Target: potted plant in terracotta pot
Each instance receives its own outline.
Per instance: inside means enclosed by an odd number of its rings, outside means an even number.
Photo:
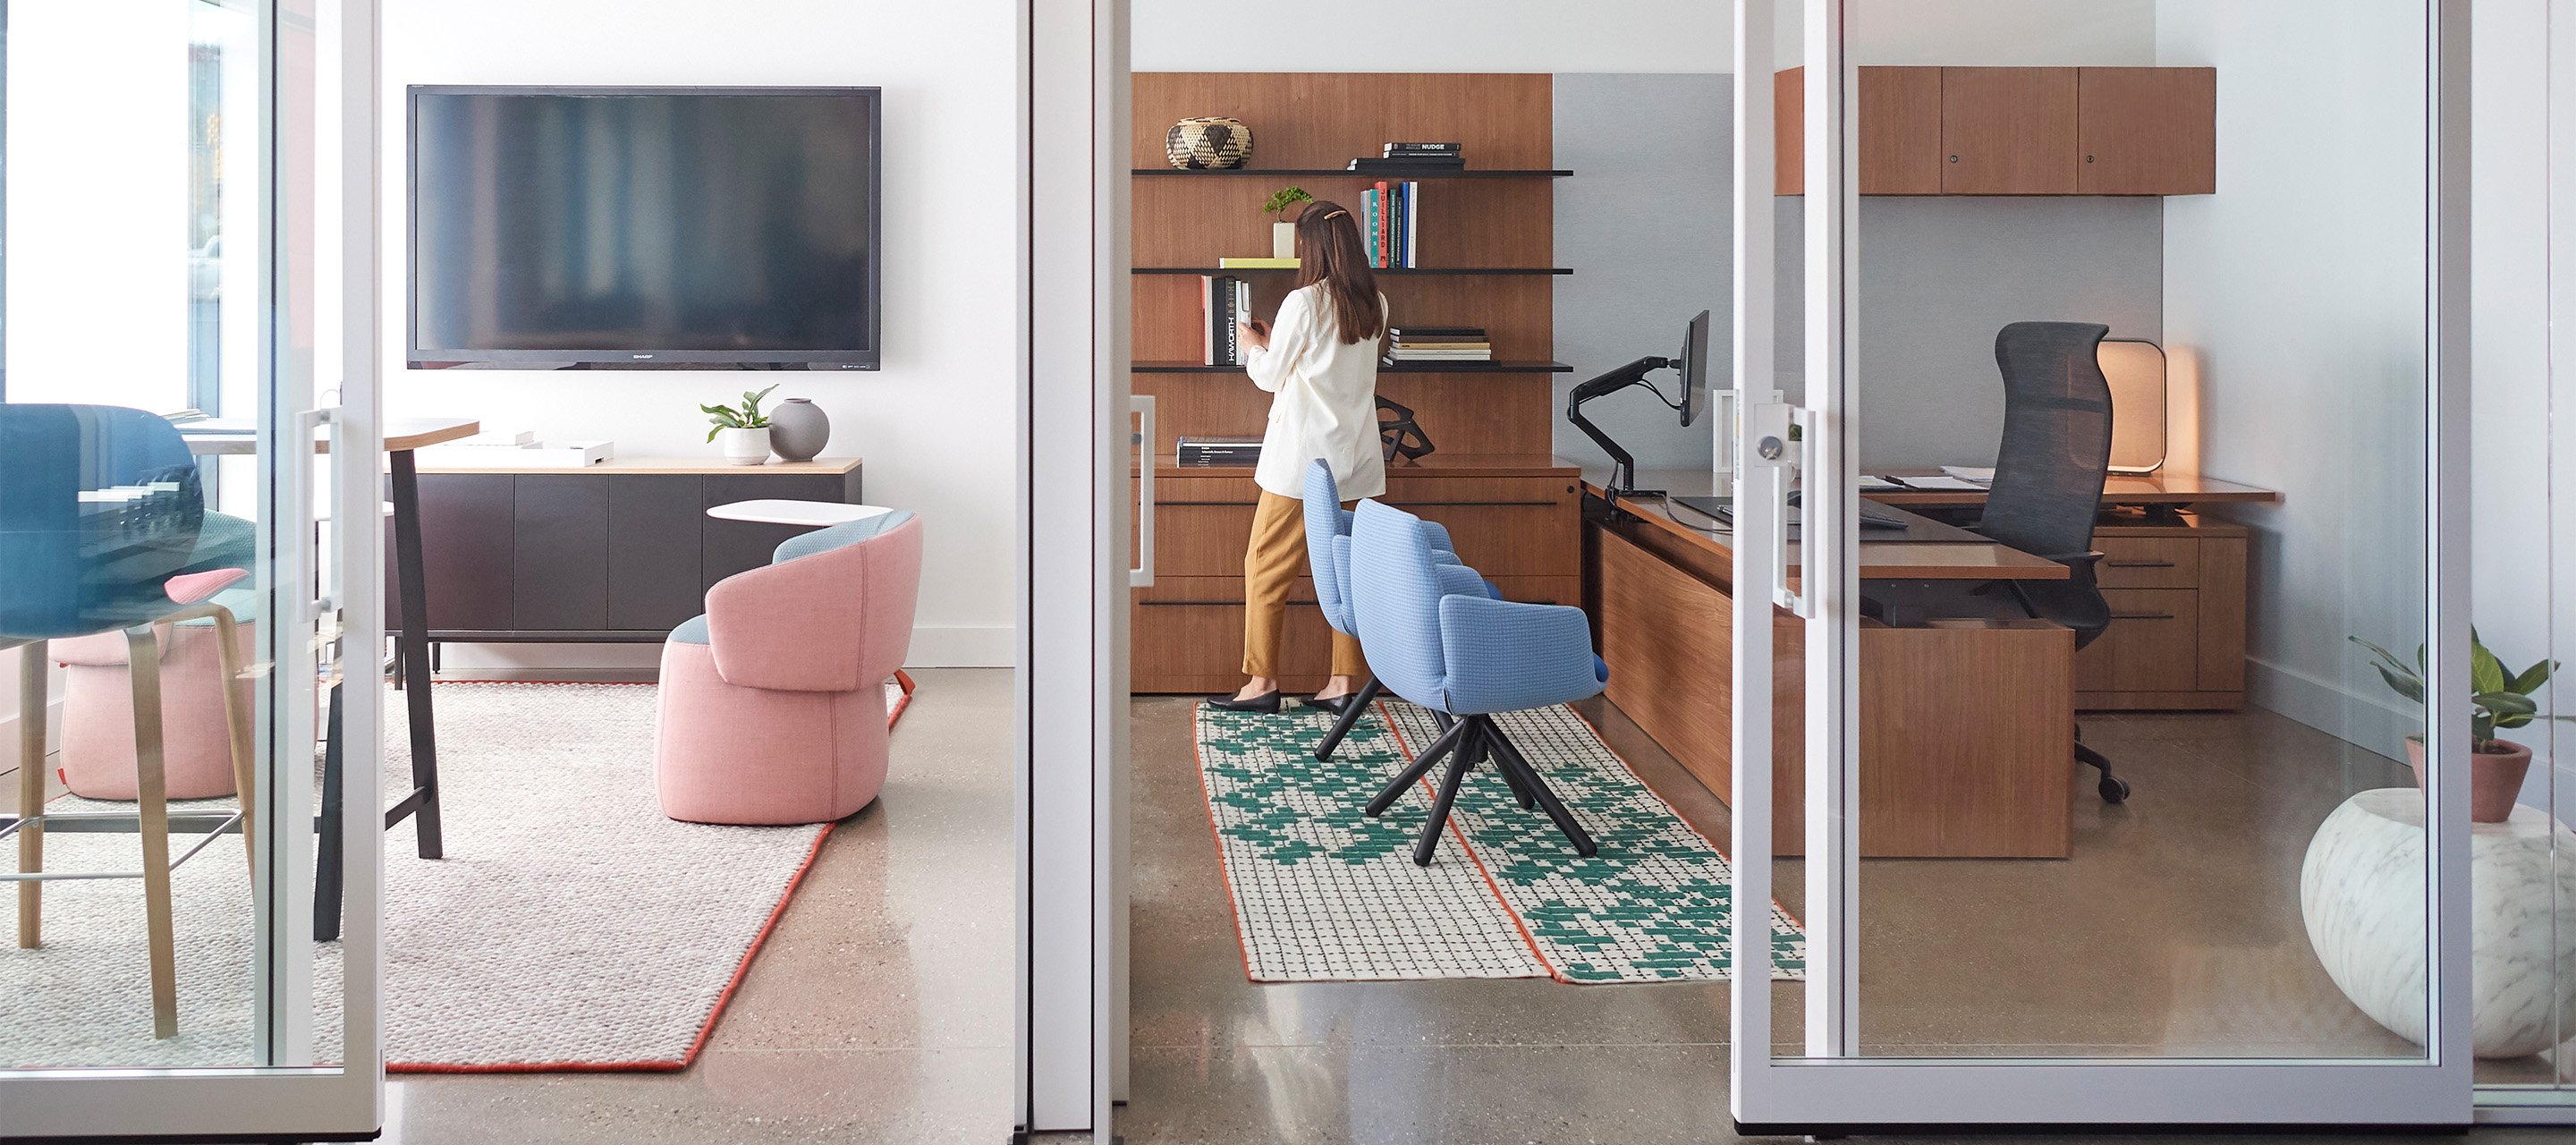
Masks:
[[[1273,258],[1296,258],[1294,218],[1283,213],[1297,204],[1314,202],[1313,196],[1300,187],[1290,186],[1277,191],[1266,201],[1263,209],[1265,214],[1278,217],[1272,224],[1273,236]]]
[[[731,464],[748,466],[765,464],[771,452],[770,419],[760,408],[760,402],[778,387],[774,385],[756,393],[745,391],[741,405],[701,405],[701,411],[709,415],[711,426],[707,441],[719,443],[720,452]]]
[[[2542,717],[2532,695],[2548,682],[2557,662],[2545,659],[2516,674],[2508,673],[2500,659],[2471,631],[2471,819],[2478,823],[2501,823],[2509,819],[2533,756],[2529,747],[2496,737],[2497,731],[2523,727]],[[2348,638],[2373,654],[2373,665],[2393,691],[2419,705],[2424,702],[2426,653],[2421,644],[2411,665],[2386,649],[2356,636]],[[2408,758],[2420,789],[2424,784],[2427,750],[2422,737],[2407,737]]]

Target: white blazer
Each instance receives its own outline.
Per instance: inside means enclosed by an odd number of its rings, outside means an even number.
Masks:
[[[1324,283],[1292,291],[1281,305],[1267,348],[1252,347],[1246,358],[1248,375],[1259,388],[1274,394],[1255,478],[1260,489],[1285,497],[1302,498],[1309,462],[1319,458],[1329,462],[1343,500],[1380,496],[1385,490],[1384,464],[1375,403],[1381,341],[1375,337],[1356,344],[1344,342]],[[1386,312],[1386,300],[1380,295],[1381,316]]]

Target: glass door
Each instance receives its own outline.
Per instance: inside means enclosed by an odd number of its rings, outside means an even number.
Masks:
[[[10,943],[0,950],[0,1138],[361,1139],[381,1125],[379,819],[340,816],[343,865],[320,879],[315,832],[326,759],[351,805],[377,806],[382,456],[377,450],[375,5],[369,0],[7,0],[5,18],[5,166],[0,166],[6,290],[0,353],[0,722],[9,728],[1,839]],[[342,935],[317,942],[317,886],[342,888]],[[323,719],[320,697],[351,672],[338,720]]]
[[[1739,430],[1735,739],[1737,902],[1787,902],[1808,925],[1807,982],[1736,981],[1733,1112],[1747,1129],[1808,1131],[1917,1125],[2464,1124],[2473,1116],[2470,939],[2471,738],[2466,425],[2466,4],[2451,0],[1984,4],[1939,0],[1742,0],[1739,9],[1738,323],[1779,339],[1739,337],[1738,385],[1794,373],[1787,404],[1748,406]]]

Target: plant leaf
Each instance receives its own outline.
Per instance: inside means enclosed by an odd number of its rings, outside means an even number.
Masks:
[[[2421,680],[2409,675],[2402,675],[2384,665],[2373,664],[2390,688],[2408,700],[2418,704],[2423,703],[2424,692]]]
[[[2525,695],[2533,693],[2546,684],[2557,666],[2557,661],[2545,659],[2533,665],[2511,681],[2510,690]]]
[[[2539,710],[2536,702],[2526,696],[2510,693],[2478,693],[2473,698],[2475,703],[2500,715],[2534,715]]]
[[[2471,667],[2470,680],[2473,693],[2494,693],[2504,691],[2508,684],[2505,670],[2500,660],[2482,644],[2473,639],[2471,649]]]

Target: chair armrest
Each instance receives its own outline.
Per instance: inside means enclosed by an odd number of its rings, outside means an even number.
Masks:
[[[1474,570],[1458,564],[1435,561],[1433,567],[1443,597],[1465,595],[1484,597],[1489,595],[1486,583]]]
[[[1446,559],[1455,562],[1454,545],[1449,532],[1444,525],[1428,520],[1421,520],[1420,527],[1430,547],[1434,550],[1435,558],[1447,553]]]
[[[725,681],[739,686],[786,691],[846,692],[866,682],[860,661],[868,594],[863,569],[846,560],[806,559],[754,568],[719,581],[706,595],[709,643],[717,672]]]
[[[1597,671],[1588,617],[1577,607],[1498,601],[1480,594],[1444,596],[1439,605],[1444,660],[1448,667],[1447,699],[1454,714],[1475,714],[1520,710],[1587,698],[1604,690]]]

